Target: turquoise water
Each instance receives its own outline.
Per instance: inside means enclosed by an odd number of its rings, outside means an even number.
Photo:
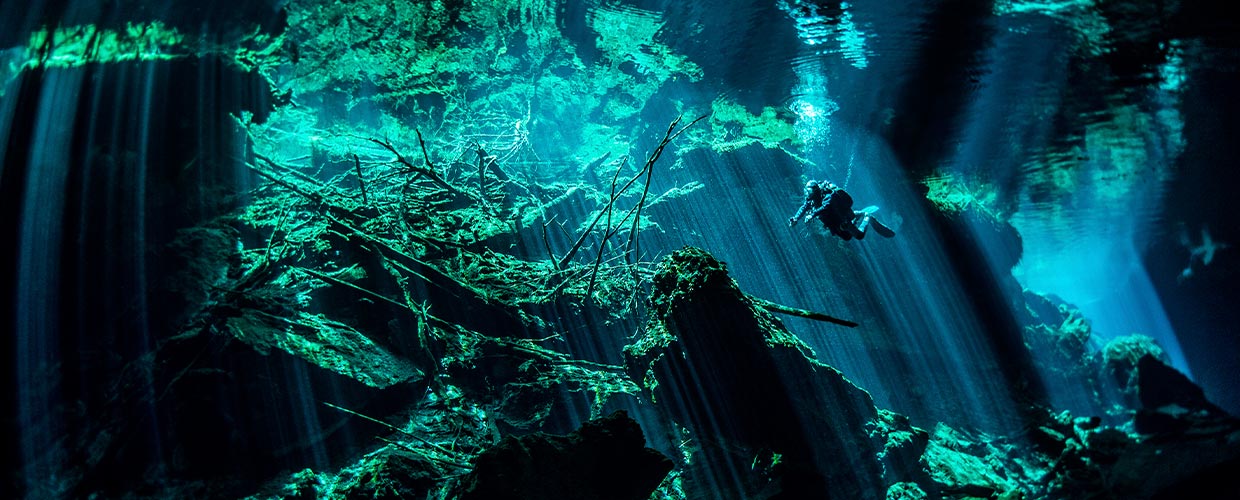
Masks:
[[[677,472],[657,491],[666,498],[765,498],[752,475],[774,451],[737,437],[748,420],[725,413],[681,418],[701,395],[677,385],[679,402],[659,401],[624,348],[663,324],[646,301],[660,261],[687,245],[723,260],[740,290],[756,298],[859,323],[854,327],[778,314],[788,332],[887,409],[930,431],[939,424],[1001,434],[1035,425],[1032,408],[1100,418],[1130,432],[1133,398],[1109,372],[1107,346],[1141,345],[1190,378],[1224,411],[1240,412],[1234,377],[1237,367],[1234,190],[1237,43],[1233,22],[1212,4],[1172,5],[1117,2],[969,2],[647,1],[343,2],[298,0],[197,6],[183,1],[0,3],[0,225],[8,357],[7,459],[20,467],[5,489],[28,498],[263,496],[292,473],[310,468],[326,497],[362,455],[383,445],[373,435],[405,430],[407,446],[455,447],[438,462],[466,463],[502,436],[565,432],[619,408],[639,421],[650,447],[674,459]],[[812,221],[789,226],[808,180],[831,180],[897,234],[844,241]],[[771,399],[792,407],[825,396],[808,380],[783,380]],[[422,492],[438,499],[463,467],[439,473]],[[705,385],[747,373],[694,373]],[[806,437],[820,431],[802,414]]]

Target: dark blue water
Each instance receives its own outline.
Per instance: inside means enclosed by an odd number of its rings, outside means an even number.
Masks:
[[[392,155],[374,139],[383,137],[420,163],[419,132],[451,182],[470,187],[478,147],[524,186],[546,186],[542,204],[574,184],[582,194],[527,222],[460,220],[461,231],[505,233],[489,250],[529,262],[565,255],[606,194],[611,179],[635,175],[673,119],[706,116],[671,143],[651,171],[638,257],[647,269],[685,244],[703,248],[725,262],[740,288],[753,296],[858,322],[857,329],[786,316],[787,328],[876,401],[928,429],[937,423],[999,431],[1025,425],[1028,400],[1083,414],[1105,414],[1096,384],[1062,365],[1059,355],[1022,338],[1035,294],[1089,321],[1083,360],[1133,333],[1154,339],[1168,363],[1200,385],[1211,402],[1240,413],[1237,261],[1240,227],[1235,220],[1239,53],[1234,20],[1213,3],[973,1],[839,3],[799,1],[518,1],[489,4],[351,2],[347,8],[306,0],[202,6],[181,2],[0,2],[0,194],[7,370],[6,457],[22,471],[5,485],[29,497],[79,496],[104,483],[107,497],[124,494],[107,476],[145,478],[135,495],[158,495],[182,477],[238,477],[230,466],[192,458],[240,435],[220,428],[195,435],[163,399],[174,383],[140,362],[176,339],[236,273],[237,248],[263,248],[244,227],[214,224],[274,199],[256,154],[269,156],[336,190],[354,189],[353,160],[379,188]],[[273,425],[271,447],[322,437],[317,401],[349,399],[393,411],[422,394],[386,402],[359,396],[364,376],[341,381],[292,361],[269,364],[201,348],[222,360],[219,380],[194,386],[179,405],[237,418],[222,427]],[[641,309],[587,313],[562,303],[548,330],[522,332],[528,338],[548,338],[567,357],[621,366],[620,348],[646,324]],[[844,242],[812,222],[789,226],[806,180],[834,181],[897,233]],[[373,441],[352,433],[330,445],[309,446],[288,463],[329,470]],[[654,448],[672,453],[677,431],[644,399],[609,402],[634,414]],[[589,395],[571,390],[558,395],[545,428],[568,431],[592,416]],[[603,249],[591,238],[576,260],[619,259],[621,236]],[[281,388],[265,397],[241,389],[238,374],[254,375]],[[93,435],[126,435],[131,447],[90,446]],[[249,486],[277,476],[264,471],[238,481]],[[332,270],[357,256],[338,252],[329,258]],[[381,328],[409,332],[410,325],[393,320]],[[172,359],[200,360],[188,347]],[[422,353],[397,352],[417,365]]]

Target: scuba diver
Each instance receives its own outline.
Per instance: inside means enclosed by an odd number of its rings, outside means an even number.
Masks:
[[[818,219],[833,234],[845,240],[863,239],[870,227],[883,236],[889,238],[895,236],[895,232],[872,216],[878,207],[871,206],[859,211],[852,210],[853,201],[851,195],[829,181],[810,181],[805,185],[804,202],[793,217],[789,218],[789,226],[793,226],[804,217],[807,220],[811,218]]]

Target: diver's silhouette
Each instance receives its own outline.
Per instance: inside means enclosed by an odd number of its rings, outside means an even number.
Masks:
[[[794,225],[803,218],[807,219],[816,218],[833,234],[845,240],[863,239],[870,227],[884,237],[893,237],[895,233],[872,215],[878,208],[871,206],[859,211],[853,211],[853,198],[845,191],[829,181],[811,181],[805,185],[804,200],[797,213],[788,220],[790,226]]]
[[[1226,243],[1214,241],[1210,234],[1208,227],[1203,226],[1201,231],[1202,237],[1200,245],[1195,244],[1191,241],[1186,228],[1181,224],[1180,231],[1180,243],[1189,250],[1189,263],[1182,271],[1176,280],[1181,283],[1194,275],[1194,263],[1200,259],[1201,265],[1203,268],[1212,262],[1217,251],[1231,247]]]

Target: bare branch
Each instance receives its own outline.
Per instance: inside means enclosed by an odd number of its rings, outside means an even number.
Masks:
[[[853,328],[858,326],[858,323],[851,321],[837,318],[824,314],[777,304],[748,294],[744,295],[759,306],[768,311],[776,313],[791,315],[814,320],[827,322]]]
[[[423,143],[424,160],[427,166],[421,167],[417,166],[408,161],[404,156],[399,153],[391,143],[371,138],[370,141],[383,147],[396,156],[396,161],[405,166],[409,172],[427,176],[437,185],[444,188],[454,195],[459,197],[472,198],[449,183],[432,170],[433,166],[430,162]],[[420,132],[419,139],[421,141]]]

